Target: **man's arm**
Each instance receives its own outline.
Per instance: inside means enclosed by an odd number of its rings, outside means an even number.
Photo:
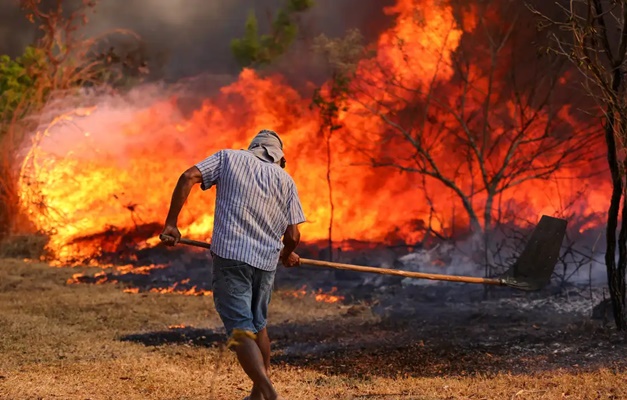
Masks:
[[[202,175],[200,171],[196,166],[193,166],[188,169],[180,176],[172,195],[170,207],[166,220],[166,225],[172,225],[176,226],[177,224],[179,214],[183,206],[186,201],[193,186],[202,182]]]
[[[283,237],[284,251],[288,255],[294,251],[298,245],[300,241],[300,233],[298,225],[289,225],[286,230]]]
[[[285,267],[292,267],[300,265],[300,259],[298,255],[294,251],[298,245],[300,241],[300,232],[297,224],[289,225],[284,233],[283,237],[283,241],[284,247],[281,254],[281,260]]]
[[[300,258],[294,251],[299,243],[300,241],[300,232],[298,226],[301,223],[305,222],[305,218],[302,207],[295,184],[292,181],[292,185],[287,203],[288,217],[288,224],[283,236],[283,241],[284,247],[281,254],[281,260],[285,267],[292,267],[300,265]]]
[[[219,151],[209,157],[189,168],[181,175],[173,192],[169,209],[161,239],[167,245],[173,245],[177,244],[181,236],[177,227],[178,217],[180,212],[188,197],[191,190],[194,185],[200,183],[203,190],[206,190],[218,182],[221,172],[223,151]],[[169,236],[174,238],[174,240],[166,238]]]
[[[162,235],[173,237],[174,241],[168,240],[164,240],[165,244],[174,245],[178,242],[181,236],[177,227],[178,217],[182,208],[186,201],[193,186],[202,182],[202,176],[201,172],[196,166],[192,166],[183,173],[179,178],[172,195],[169,211],[166,218],[165,225]]]

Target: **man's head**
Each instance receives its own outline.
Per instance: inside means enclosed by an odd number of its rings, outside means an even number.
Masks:
[[[248,148],[254,155],[263,160],[268,162],[280,164],[283,168],[285,165],[285,157],[283,151],[283,144],[277,133],[271,130],[263,129],[257,133],[257,134],[252,140]]]

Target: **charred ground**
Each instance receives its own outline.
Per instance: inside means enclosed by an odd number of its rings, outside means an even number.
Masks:
[[[626,338],[614,330],[609,313],[598,308],[593,320],[593,308],[603,297],[603,289],[574,284],[549,287],[541,292],[528,293],[498,288],[486,297],[482,286],[428,282],[413,283],[393,278],[339,274],[331,270],[279,270],[271,311],[275,380],[291,398],[316,399],[377,398],[381,399],[536,398],[622,398],[627,392],[624,378]],[[141,253],[153,263],[163,258],[178,261],[166,267],[151,269],[148,274],[116,273],[113,267],[103,270],[95,267],[51,268],[43,264],[7,259],[0,261],[1,349],[5,356],[0,364],[0,393],[5,398],[120,398],[204,398],[227,399],[243,397],[248,386],[232,355],[224,350],[225,338],[210,297],[151,293],[150,288],[163,288],[189,278],[188,284],[210,289],[210,263],[205,252],[184,248],[157,248]],[[305,284],[309,293],[335,286],[344,299],[333,304],[315,301],[314,295],[293,296]],[[141,288],[136,295],[122,292],[127,287]],[[68,285],[77,272],[85,275]],[[392,256],[379,252],[378,261]]]
[[[627,347],[626,336],[615,331],[607,303],[598,304],[607,296],[602,286],[589,282],[557,280],[540,292],[524,292],[509,288],[495,288],[487,293],[482,285],[422,281],[310,267],[288,270],[281,267],[277,275],[275,298],[288,307],[288,312],[275,318],[271,327],[276,366],[310,369],[326,376],[340,376],[360,380],[370,380],[374,378],[399,379],[410,377],[451,378],[469,376],[495,377],[503,374],[525,376],[530,374],[589,373],[603,369],[620,373],[627,363],[623,355]],[[72,282],[80,285],[113,282],[119,287],[136,287],[140,297],[151,291],[164,291],[175,286],[179,292],[203,293],[211,289],[211,262],[207,252],[188,247],[167,248],[158,247],[138,251],[134,260],[121,258],[117,261],[156,267],[143,270],[87,269]],[[117,340],[142,344],[149,348],[184,346],[219,349],[226,339],[218,323],[213,327],[178,326],[166,329],[142,330],[122,335]],[[422,267],[402,265],[408,249],[360,247],[355,244],[354,249],[343,253],[344,262],[418,269]],[[316,315],[318,307],[338,307],[329,314],[304,322],[298,312],[289,312],[292,302],[301,302],[307,309],[304,313]],[[314,293],[328,293],[333,290],[339,301],[330,305],[314,301]],[[302,256],[318,258],[326,255],[316,245],[305,245],[301,252]],[[431,261],[435,264],[443,263],[436,253]]]

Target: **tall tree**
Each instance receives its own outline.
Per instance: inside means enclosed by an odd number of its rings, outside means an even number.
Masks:
[[[349,32],[343,40],[329,40],[324,34],[314,39],[313,48],[315,53],[322,56],[327,62],[328,73],[331,77],[329,81],[314,90],[311,107],[318,110],[320,123],[319,128],[319,135],[326,144],[327,168],[327,182],[330,211],[328,233],[329,261],[333,261],[333,242],[334,208],[332,177],[332,140],[334,132],[343,128],[340,113],[346,111],[351,78],[359,58],[363,55],[362,37],[358,30],[354,30]]]
[[[625,299],[626,289],[625,276],[627,264],[627,186],[625,181],[627,140],[627,86],[625,80],[627,69],[627,1],[581,0],[564,0],[556,3],[558,8],[553,12],[541,11],[532,4],[528,4],[540,21],[540,29],[546,32],[551,41],[545,50],[569,60],[583,78],[582,87],[596,105],[598,121],[603,127],[607,153],[607,161],[611,175],[612,189],[607,217],[605,261],[609,288],[616,326],[620,330],[627,330],[627,320],[625,314]]]
[[[415,175],[418,184],[424,177],[428,187],[435,182],[441,189],[439,196],[447,191],[457,198],[468,218],[470,229],[481,239],[482,247],[487,247],[488,235],[499,218],[499,199],[516,187],[529,181],[554,179],[556,173],[565,168],[576,169],[595,156],[593,144],[599,137],[584,125],[573,126],[568,105],[557,99],[563,63],[558,60],[528,60],[516,49],[530,39],[522,36],[521,22],[516,16],[518,10],[505,8],[495,11],[493,2],[477,2],[457,47],[451,53],[449,41],[461,35],[460,22],[454,20],[441,37],[433,38],[417,36],[398,38],[393,42],[396,63],[390,64],[389,57],[377,55],[361,62],[352,78],[349,91],[352,106],[349,113],[372,119],[373,132],[350,132],[359,135],[357,147],[373,167],[390,168]],[[426,55],[423,50],[425,41],[439,44],[439,48]],[[464,15],[464,2],[459,1],[459,14]],[[424,24],[424,20],[416,18],[414,24]],[[448,75],[443,78],[442,71],[449,71]],[[424,70],[421,63],[430,64]],[[432,76],[426,75],[424,71],[431,71]]]

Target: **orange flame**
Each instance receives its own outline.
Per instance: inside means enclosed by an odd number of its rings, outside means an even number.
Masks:
[[[87,258],[102,251],[103,247],[119,244],[123,236],[105,238],[104,232],[132,230],[139,224],[161,224],[167,212],[172,190],[180,173],[190,166],[222,148],[245,148],[252,135],[262,128],[272,128],[279,132],[286,146],[287,170],[295,179],[307,218],[302,237],[310,241],[326,239],[331,212],[326,185],[326,155],[320,145],[318,116],[308,108],[310,100],[285,83],[279,75],[260,77],[254,70],[244,69],[236,82],[222,88],[217,96],[208,99],[189,117],[182,116],[177,106],[177,98],[151,97],[156,99],[143,104],[128,104],[124,98],[111,98],[92,107],[62,113],[46,128],[37,132],[21,170],[20,195],[22,205],[37,228],[51,234],[49,247],[59,261],[74,257]],[[354,147],[338,140],[333,142],[334,240],[386,241],[391,235],[414,243],[424,234],[415,226],[431,224],[436,230],[466,218],[457,201],[443,185],[433,184],[442,217],[437,220],[431,220],[431,207],[415,176],[353,166],[361,160]],[[446,2],[434,0],[397,0],[394,6],[385,8],[383,12],[396,17],[395,23],[380,35],[376,43],[376,57],[360,61],[356,75],[375,82],[383,82],[384,74],[397,76],[399,80],[418,90],[433,81],[444,82],[452,78],[450,58],[457,48],[465,31],[475,30],[477,22],[471,13],[465,13],[460,27]],[[559,206],[552,201],[565,193],[576,194],[580,183],[571,179],[560,182],[527,182],[507,194],[520,210],[520,218],[536,218],[540,213],[553,214]],[[195,188],[179,219],[181,234],[193,239],[211,241],[214,192],[202,193]],[[358,99],[349,101],[339,118],[346,132],[364,143],[378,143],[379,134],[387,129],[381,118],[364,112],[364,105]],[[590,211],[604,210],[606,183],[598,183],[581,202],[581,208]],[[381,92],[369,87],[364,95],[390,102],[392,110],[401,108],[393,102],[406,94],[392,90]],[[447,142],[434,147],[434,157],[441,161],[454,157]],[[152,237],[141,246],[154,246],[159,239]],[[80,238],[98,236],[97,240],[75,242]],[[457,177],[459,184],[476,172]],[[186,289],[195,294],[209,295],[210,292]],[[502,111],[513,113],[512,104],[507,104]],[[572,177],[572,171],[563,171],[559,177]],[[130,94],[131,100],[152,98]],[[399,156],[408,153],[399,147]]]
[[[334,303],[340,302],[344,300],[344,296],[336,295],[332,294],[337,292],[337,288],[333,287],[329,293],[323,293],[321,289],[319,289],[317,293],[315,295],[315,299],[317,302]]]
[[[316,292],[307,292],[307,286],[303,285],[300,289],[294,290],[290,290],[282,292],[284,296],[289,297],[300,299],[305,298],[308,294],[312,295],[316,302],[331,303],[337,303],[343,301],[346,297],[339,295],[335,295],[337,288],[333,287],[330,292],[324,293],[321,288]]]
[[[182,324],[173,324],[175,325],[170,325],[169,324],[168,329],[173,329],[171,330],[178,329],[184,329],[189,327],[189,326]]]
[[[69,278],[66,282],[66,284],[76,284],[80,283],[80,278],[84,277],[85,275],[82,273],[74,273],[71,278]]]
[[[188,289],[177,289],[178,282],[170,287],[164,288],[153,288],[149,291],[153,293],[168,294],[176,294],[192,296],[212,296],[214,292],[206,290],[199,289],[195,286]]]

